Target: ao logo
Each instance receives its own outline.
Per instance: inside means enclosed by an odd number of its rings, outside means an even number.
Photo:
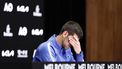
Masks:
[[[6,27],[6,30],[3,32],[3,36],[6,37],[13,37],[13,33],[11,32],[11,28],[9,23]],[[19,28],[18,35],[21,36],[27,36],[28,32],[28,31],[27,27],[23,26],[25,27],[20,26]],[[44,32],[44,30],[42,29],[32,29],[31,31],[31,35],[36,36],[42,36]]]
[[[4,11],[8,12],[12,12],[13,10],[13,4],[12,3],[8,3],[6,2],[4,6]],[[20,12],[29,12],[29,6],[20,5],[22,6],[18,5],[17,7],[17,11]]]
[[[4,11],[11,12],[13,11],[13,4],[11,3],[5,3],[4,10]]]

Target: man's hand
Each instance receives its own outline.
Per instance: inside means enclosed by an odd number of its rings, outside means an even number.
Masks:
[[[77,38],[74,34],[74,36],[69,36],[69,42],[71,45],[72,47],[73,45],[73,48],[76,53],[76,54],[80,54],[81,50],[80,41],[79,43],[78,36]]]

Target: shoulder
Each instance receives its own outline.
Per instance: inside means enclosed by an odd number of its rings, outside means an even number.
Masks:
[[[46,52],[50,50],[53,50],[53,46],[51,42],[49,41],[47,41],[42,43],[38,46],[37,51],[42,52]]]

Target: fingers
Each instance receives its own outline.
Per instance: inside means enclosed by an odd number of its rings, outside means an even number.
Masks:
[[[78,54],[82,51],[81,50],[80,43],[78,39],[76,37],[70,36],[69,38],[69,42],[75,51],[77,55]]]
[[[78,37],[75,35],[72,37],[77,41],[79,41]]]
[[[68,41],[70,42],[71,46],[75,47],[79,45],[78,44],[72,40]]]
[[[78,39],[73,37],[74,36],[70,36],[69,39],[70,44],[73,46],[79,46],[79,40]]]

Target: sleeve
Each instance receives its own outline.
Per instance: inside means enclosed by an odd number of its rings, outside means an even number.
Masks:
[[[76,56],[76,61],[73,56],[72,54],[71,58],[71,62],[84,62],[84,60],[83,56],[84,58],[83,53],[81,50],[80,54],[76,54],[75,58]]]
[[[51,43],[46,43],[48,44],[44,44],[39,47],[41,48],[38,48],[35,54],[34,61],[47,62],[55,62],[56,61],[54,49],[53,48],[50,44]]]
[[[84,56],[82,51],[81,50],[80,54],[76,54],[76,62],[84,62]]]

